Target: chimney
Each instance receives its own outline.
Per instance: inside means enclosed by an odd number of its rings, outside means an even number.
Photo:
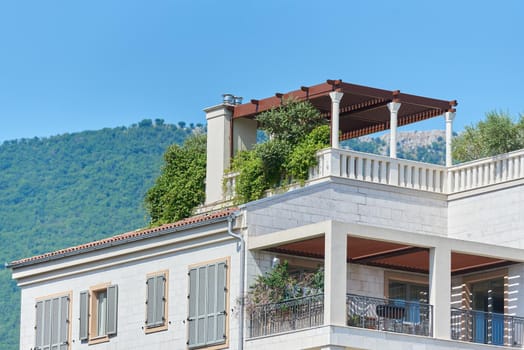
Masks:
[[[237,96],[230,94],[223,94],[222,103],[216,106],[210,107],[205,109],[207,124],[207,154],[206,177],[206,194],[205,205],[218,202],[224,200],[223,191],[223,176],[226,170],[229,169],[231,160],[231,152],[232,148],[235,155],[240,150],[244,150],[251,149],[256,142],[257,121],[250,119],[242,118],[236,119],[233,123],[233,115],[234,107],[242,102],[242,97]],[[231,149],[231,142],[234,144]]]

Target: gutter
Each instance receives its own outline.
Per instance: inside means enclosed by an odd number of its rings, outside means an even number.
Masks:
[[[232,230],[233,226],[233,222],[236,218],[236,214],[232,212],[227,218],[228,222],[228,226],[227,233],[231,236],[238,240],[240,256],[239,255],[240,261],[239,265],[240,267],[240,275],[239,292],[240,308],[239,315],[238,350],[243,350],[244,338],[244,297],[245,269],[246,253],[244,237],[240,234],[235,234]]]

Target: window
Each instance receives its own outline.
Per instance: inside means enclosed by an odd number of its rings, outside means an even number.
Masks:
[[[207,346],[220,345],[227,347],[227,317],[228,299],[227,294],[228,276],[227,271],[228,259],[224,259],[189,268],[189,306],[188,327],[189,337],[188,344],[190,349]]]
[[[35,346],[34,350],[45,350],[49,349],[64,350],[69,349],[69,339],[70,299],[70,295],[66,294],[37,300],[36,305]]]
[[[80,340],[84,341],[88,340],[91,344],[110,340],[108,336],[116,335],[117,329],[118,290],[117,285],[110,285],[107,284],[93,287],[88,291],[80,292]]]
[[[164,271],[148,275],[146,283],[147,288],[146,301],[146,311],[145,332],[148,333],[167,329],[167,284],[168,272]]]

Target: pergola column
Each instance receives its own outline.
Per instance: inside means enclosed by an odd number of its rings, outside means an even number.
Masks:
[[[452,149],[451,145],[452,143],[453,121],[455,117],[455,112],[451,111],[449,111],[445,113],[446,128],[445,138],[446,136],[446,166],[448,167],[452,166]]]
[[[331,124],[331,148],[339,148],[339,122],[340,106],[340,102],[343,96],[343,93],[338,91],[334,91],[329,94],[331,98],[332,103]]]
[[[330,231],[325,233],[324,289],[324,324],[346,326],[346,303],[347,257],[347,236],[344,232],[336,231],[333,226]]]
[[[450,339],[451,315],[451,249],[449,245],[442,245],[430,249],[429,289],[430,299],[430,304],[433,305],[433,321],[434,337],[442,339]]]
[[[398,111],[401,107],[401,103],[397,102],[391,102],[386,105],[390,111],[390,158],[397,158],[397,129]]]

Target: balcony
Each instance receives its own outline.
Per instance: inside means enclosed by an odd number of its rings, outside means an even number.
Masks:
[[[347,294],[346,302],[347,318],[347,325],[351,327],[429,337],[433,337],[433,327],[432,322],[433,306],[428,304],[419,302],[380,298],[351,294]],[[249,338],[265,337],[305,329],[324,326],[324,294],[288,300],[284,302],[256,306],[250,311],[249,326]],[[459,341],[522,348],[524,344],[524,318],[500,314],[451,308],[451,339]]]
[[[385,331],[425,336],[432,337],[432,314],[433,310],[432,305],[411,301],[376,298],[357,295],[347,294],[347,321],[349,326]]]
[[[259,305],[254,307],[250,314],[249,328],[250,330],[249,337],[258,337],[300,329],[308,328],[323,325],[324,305],[324,295],[309,296],[290,300],[278,303]]]
[[[392,158],[384,156],[341,149],[334,149],[330,148],[317,152],[317,166],[309,170],[309,183],[316,183],[327,177],[332,176],[367,182],[445,194],[452,194],[507,182],[524,178],[524,149],[492,157],[461,164],[450,167],[401,159]],[[230,173],[225,175],[223,200],[229,201],[233,199],[235,195],[234,190],[237,173]],[[298,186],[289,186],[290,189]]]
[[[502,314],[452,308],[451,313],[451,335],[452,339],[461,341],[522,348],[524,344],[524,317],[511,316]]]

